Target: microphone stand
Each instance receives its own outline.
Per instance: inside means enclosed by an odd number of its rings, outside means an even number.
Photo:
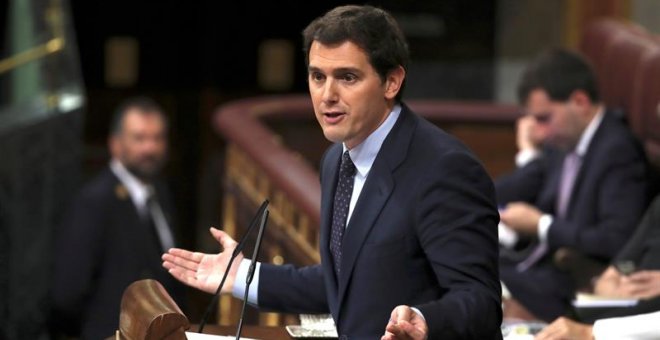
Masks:
[[[246,287],[244,295],[241,314],[236,334],[236,340],[239,340],[242,329],[243,321],[247,303],[250,285],[252,281],[256,266],[257,259],[261,244],[262,239],[269,213],[268,209],[265,209],[262,218],[257,238],[253,252],[251,260],[252,261],[248,270],[246,281]]]
[[[264,213],[267,212],[268,200],[264,200],[257,212],[251,221],[246,232],[238,243],[231,256],[220,283],[202,318],[197,332],[201,334],[215,303],[218,301],[222,287],[223,287],[233,262],[240,253],[244,247],[248,237],[256,225],[259,217],[263,217]]]

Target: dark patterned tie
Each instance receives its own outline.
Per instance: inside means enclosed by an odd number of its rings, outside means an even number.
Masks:
[[[342,251],[341,246],[349,209],[354,182],[354,178],[356,171],[355,166],[350,158],[349,151],[345,151],[342,157],[337,185],[335,191],[333,207],[332,225],[330,243],[330,251],[332,255],[335,272],[339,279]]]

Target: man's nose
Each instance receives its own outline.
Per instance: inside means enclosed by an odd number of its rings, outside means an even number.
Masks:
[[[152,153],[161,151],[165,146],[164,145],[164,141],[159,138],[150,138],[146,140],[145,141],[142,146],[143,151]]]
[[[337,101],[338,99],[338,95],[336,85],[337,87],[336,81],[332,79],[327,79],[323,87],[323,89],[322,100],[327,103],[333,103]]]

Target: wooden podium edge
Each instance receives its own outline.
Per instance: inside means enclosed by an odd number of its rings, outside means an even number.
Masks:
[[[120,311],[119,328],[116,332],[114,338],[124,340],[173,340],[186,339],[185,332],[191,327],[188,319],[164,288],[158,281],[150,279],[135,281],[126,288],[122,297]]]

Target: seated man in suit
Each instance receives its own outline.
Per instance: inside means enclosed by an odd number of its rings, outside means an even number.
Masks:
[[[151,99],[139,97],[127,100],[119,106],[113,118],[109,146],[112,159],[109,166],[88,183],[78,194],[57,233],[53,287],[54,323],[64,331],[85,339],[101,339],[113,335],[118,326],[120,301],[125,288],[134,281],[151,277],[161,282],[182,307],[184,286],[172,278],[160,265],[160,254],[176,244],[172,228],[172,202],[163,184],[157,177],[166,159],[167,141],[167,121],[161,108]]]
[[[303,32],[310,93],[315,114],[326,138],[335,143],[323,156],[320,173],[321,189],[320,264],[299,268],[259,264],[248,300],[260,308],[292,313],[320,314],[332,313],[340,339],[501,339],[501,294],[497,271],[498,250],[496,229],[498,219],[492,182],[478,161],[464,145],[412,112],[401,100],[408,58],[407,44],[396,22],[388,12],[369,6],[340,6],[313,21]],[[179,280],[208,292],[216,291],[236,242],[220,230],[211,230],[224,249],[223,253],[212,255],[174,249],[163,255],[164,265]],[[238,260],[232,267],[224,291],[243,298],[248,260]]]
[[[565,317],[556,320],[538,335],[537,339],[600,339],[604,337],[612,339],[633,338],[660,338],[660,328],[656,326],[660,320],[660,198],[658,195],[646,213],[635,233],[613,262],[597,280],[595,284],[594,293],[601,296],[640,299],[637,305],[631,307],[611,309],[606,308],[596,316],[598,320],[592,325],[577,322]],[[611,317],[636,316],[631,318],[611,319]]]
[[[555,265],[552,255],[560,248],[569,248],[595,261],[606,264],[615,256],[632,233],[647,203],[647,167],[643,153],[637,142],[625,125],[605,109],[600,100],[595,78],[588,64],[578,54],[556,48],[542,54],[526,69],[519,86],[519,98],[527,115],[518,127],[531,130],[519,131],[519,145],[531,147],[531,151],[523,151],[520,155],[528,155],[519,168],[510,175],[497,179],[496,189],[502,224],[500,239],[503,244],[507,230],[512,237],[507,242],[515,249],[526,243],[530,251],[522,254],[503,249],[500,264],[500,277],[513,296],[536,317],[548,321],[564,314],[574,296],[575,284],[572,277]]]

